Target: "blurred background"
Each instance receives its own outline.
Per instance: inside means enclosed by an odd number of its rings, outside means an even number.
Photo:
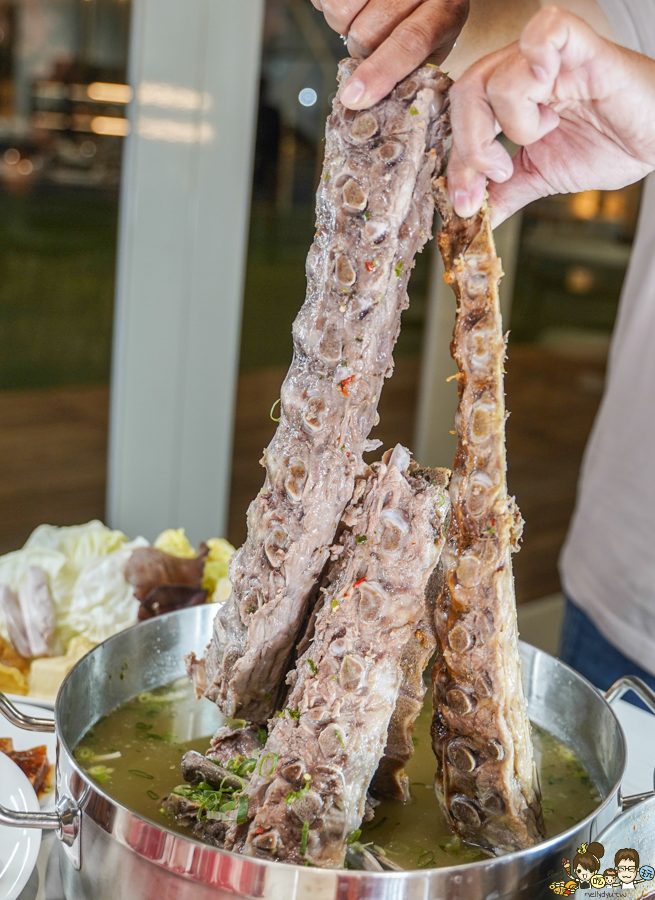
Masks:
[[[132,214],[140,201],[139,141],[191,144],[197,139],[155,118],[135,129],[140,104],[184,108],[184,85],[141,79],[138,59],[149,39],[150,20],[127,0],[0,0],[0,553],[20,547],[34,527],[43,522],[64,526],[106,516],[109,408],[126,457],[140,455],[143,439],[131,448],[117,397],[139,395],[139,385],[123,376],[125,337],[116,336],[112,379],[112,334],[116,303],[122,304],[124,322],[131,299],[125,242],[138,247],[149,231]],[[528,207],[500,238],[507,277],[503,298],[509,341],[507,380],[509,484],[526,520],[523,549],[515,559],[518,601],[553,618],[559,609],[557,560],[574,504],[578,469],[603,389],[608,349],[640,203],[640,185],[616,192],[592,192],[540,201]],[[225,437],[231,462],[217,458],[224,494],[217,493],[215,526],[237,546],[245,539],[247,506],[262,484],[260,457],[275,428],[269,413],[291,358],[291,324],[305,294],[304,259],[313,237],[314,197],[322,160],[325,120],[335,89],[336,66],[345,47],[307,0],[265,0],[261,36],[252,37],[261,61],[250,102],[244,94],[242,115],[252,118],[251,158],[244,163],[250,199],[242,252],[233,262],[240,275],[232,296],[223,299],[218,276],[215,301],[233,305],[234,362],[220,386],[215,372],[196,373],[205,411],[219,389],[230,394],[215,425]],[[377,436],[387,444],[403,441],[426,464],[449,465],[451,420],[436,421],[430,410],[454,408],[456,388],[440,376],[455,367],[444,355],[450,337],[434,342],[434,327],[451,316],[431,244],[419,259],[410,287],[411,300],[396,351],[396,373],[383,392]],[[138,527],[150,539],[164,527],[195,527],[186,506],[185,521],[151,521],[121,513],[121,501],[110,498],[109,524],[127,531]],[[172,168],[156,188],[164,194],[177,177]],[[202,30],[202,16],[186,50],[192,56]],[[221,91],[198,103],[221,110]],[[211,185],[212,172],[200,168],[196,185]],[[166,404],[154,387],[143,404]],[[197,143],[215,140],[200,124]],[[215,208],[216,216],[232,215],[228,202]],[[183,443],[172,465],[185,468]],[[205,474],[200,465],[192,474],[201,487]],[[219,114],[216,141],[231,139],[221,131]],[[202,443],[202,427],[187,426]],[[157,296],[153,289],[152,314],[157,317]],[[112,476],[117,484],[123,476],[119,465]],[[182,364],[179,380],[192,378]],[[144,455],[158,453],[156,440]],[[194,52],[211,56],[211,46]]]

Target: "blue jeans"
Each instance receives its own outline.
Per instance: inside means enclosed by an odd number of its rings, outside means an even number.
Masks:
[[[655,691],[655,678],[623,654],[603,637],[588,616],[568,598],[565,598],[565,612],[560,639],[559,658],[578,671],[593,684],[604,692],[620,677],[626,675],[633,675],[639,677]],[[623,698],[644,710],[648,708],[630,691]]]

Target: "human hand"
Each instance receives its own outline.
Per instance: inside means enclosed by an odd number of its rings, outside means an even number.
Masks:
[[[451,89],[453,144],[448,173],[449,190],[455,211],[463,217],[475,214],[484,200],[486,178],[490,179],[488,187],[492,226],[497,226],[514,212],[541,196],[594,189],[615,190],[637,181],[655,169],[655,62],[600,37],[582,20],[553,6],[541,10],[525,27],[520,41],[484,58],[470,68]],[[521,147],[512,160],[495,138],[501,131]]]
[[[366,58],[343,89],[340,100],[345,106],[352,109],[368,108],[383,98],[405,77],[431,54],[435,62],[440,63],[448,56],[468,16],[469,0],[312,0],[313,5],[324,13],[327,22],[335,31],[347,37],[348,52],[354,57]]]

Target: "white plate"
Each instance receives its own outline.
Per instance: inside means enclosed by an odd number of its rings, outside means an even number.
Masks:
[[[27,703],[32,704],[41,708],[48,709],[54,712],[54,701],[50,700],[33,697],[28,697],[20,695],[14,695],[8,693],[4,695],[14,704],[21,703]]]
[[[41,842],[41,831],[37,829],[28,829],[0,826],[0,900],[15,900],[24,888],[36,864]],[[35,812],[39,812],[39,803],[35,793],[26,776],[10,758],[0,752],[0,803],[12,810]]]
[[[9,722],[0,713],[0,738],[12,738],[15,750],[24,751],[37,746],[46,745],[49,762],[54,765],[56,761],[56,741],[54,733],[31,732],[17,727]],[[32,717],[54,719],[52,712],[41,707],[17,700],[14,705],[24,714]],[[41,798],[41,807],[46,810],[54,808],[54,790]],[[51,782],[54,787],[54,776]],[[0,892],[0,900],[2,900],[2,896]]]

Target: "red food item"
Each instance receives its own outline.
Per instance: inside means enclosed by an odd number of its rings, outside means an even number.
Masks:
[[[52,767],[47,758],[47,749],[44,745],[23,751],[14,751],[13,742],[11,738],[0,738],[0,751],[14,761],[27,777],[39,797],[49,787],[52,771]]]

